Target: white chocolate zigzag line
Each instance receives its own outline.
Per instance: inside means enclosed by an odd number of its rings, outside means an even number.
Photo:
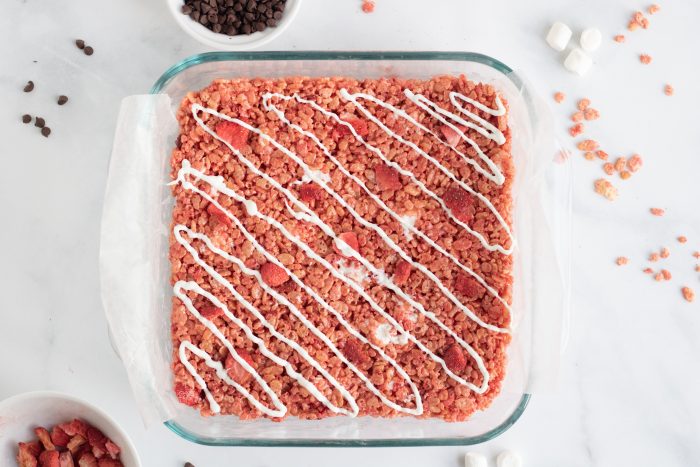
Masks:
[[[387,206],[380,197],[370,191],[363,181],[346,170],[342,165],[313,133],[304,130],[299,126],[290,122],[282,111],[269,101],[270,97],[277,97],[286,101],[294,100],[298,102],[308,104],[316,110],[331,118],[340,124],[347,126],[353,134],[363,142],[350,123],[344,121],[336,114],[320,107],[316,102],[307,100],[296,95],[290,96],[274,93],[266,93],[263,97],[263,107],[275,113],[281,121],[313,140],[322,151],[338,168],[344,174],[356,183],[383,209],[406,229],[418,236],[442,254],[448,257],[452,262],[474,278],[493,296],[502,303],[507,310],[511,311],[509,304],[480,276],[471,269],[464,265],[454,256],[413,225],[403,222],[403,217]],[[484,327],[489,327],[452,295],[456,299],[451,301],[455,304],[473,320]],[[405,260],[414,265],[420,265],[411,260],[402,255]],[[442,202],[434,193],[430,192],[437,201]],[[380,156],[384,161],[389,162],[381,153]],[[298,214],[289,209],[293,216]],[[412,172],[408,171],[414,179],[415,177]]]
[[[230,377],[220,362],[213,360],[209,354],[195,346],[190,341],[182,341],[179,350],[180,360],[204,391],[210,403],[210,407],[214,413],[220,412],[220,407],[215,401],[204,381],[197,373],[193,365],[187,360],[185,350],[189,350],[204,360],[209,367],[215,370],[220,379],[232,386],[240,393],[255,407],[260,411],[271,417],[282,417],[286,414],[287,409],[267,383],[247,361],[238,355],[231,343],[211,321],[203,317],[194,306],[183,290],[194,291],[210,300],[215,305],[223,309],[227,317],[243,330],[250,340],[257,344],[263,354],[271,358],[276,356],[268,351],[263,341],[253,334],[246,324],[229,312],[226,306],[214,296],[200,287],[196,282],[177,281],[173,288],[174,293],[183,303],[189,311],[195,317],[221,341],[236,361],[251,375],[270,398],[277,410],[272,410],[262,404],[256,399],[242,386]],[[244,300],[244,307],[253,306]]]
[[[331,375],[298,343],[282,334],[251,304],[244,299],[235,289],[232,284],[220,275],[216,270],[201,259],[195,249],[188,243],[182,239],[181,232],[186,232],[188,236],[203,241],[211,251],[238,265],[245,274],[255,276],[259,283],[263,283],[258,272],[247,268],[240,259],[227,254],[214,246],[210,239],[205,235],[194,232],[181,224],[174,228],[174,233],[179,242],[185,247],[199,265],[217,281],[232,293],[236,299],[240,302],[259,320],[272,336],[283,342],[293,349],[335,387],[340,392],[351,407],[352,411],[340,408],[332,404],[321,391],[293,368],[289,362],[277,356],[271,352],[265,355],[273,361],[284,368],[289,375],[333,412],[353,416],[357,415],[359,409],[353,396]],[[313,331],[315,329],[311,323],[304,322],[305,318],[297,316],[303,323]],[[269,293],[269,287],[265,284],[264,289]],[[284,298],[285,305],[292,305]],[[294,307],[294,311],[299,311]]]
[[[480,193],[474,190],[467,184],[459,179],[443,165],[412,142],[405,139],[392,131],[378,119],[357,100],[362,99],[368,100],[389,110],[420,128],[424,128],[421,124],[414,119],[403,110],[374,97],[370,95],[361,93],[349,94],[346,89],[341,89],[340,94],[343,98],[351,102],[370,120],[376,124],[391,137],[412,148],[413,150],[426,159],[445,175],[469,193],[478,198],[494,215],[508,236],[511,241],[511,247],[506,249],[499,245],[492,245],[487,242],[483,235],[467,227],[467,231],[479,239],[485,247],[491,251],[498,251],[504,254],[508,255],[513,252],[514,239],[509,226],[490,200]]]
[[[485,176],[498,185],[504,184],[505,178],[499,167],[486,155],[478,144],[470,138],[459,128],[445,118],[446,117],[460,124],[473,129],[487,138],[492,140],[501,145],[505,143],[505,137],[502,132],[490,123],[482,119],[477,115],[472,113],[465,109],[462,113],[465,113],[471,118],[481,124],[481,126],[464,119],[457,115],[444,109],[424,96],[415,94],[408,89],[404,89],[404,94],[409,100],[442,123],[449,126],[458,135],[474,149],[481,160],[488,166],[492,173]],[[434,135],[440,142],[444,146],[449,148],[462,157],[466,162],[473,159],[441,139],[433,132],[426,128],[427,132]]]
[[[253,173],[261,177],[276,189],[285,195],[290,202],[309,216],[309,221],[318,227],[328,236],[341,245],[341,250],[345,256],[354,258],[369,270],[380,280],[379,284],[389,288],[418,311],[432,321],[453,338],[460,346],[464,348],[475,361],[483,378],[483,384],[479,387],[465,380],[451,371],[447,366],[444,360],[436,355],[422,343],[405,331],[395,319],[380,307],[353,281],[339,274],[332,265],[317,255],[307,246],[292,235],[280,224],[276,225],[287,237],[308,254],[313,253],[315,258],[327,267],[329,271],[363,296],[368,303],[400,332],[409,339],[443,368],[447,375],[461,384],[480,394],[484,393],[488,388],[489,374],[481,358],[474,349],[451,329],[436,317],[434,313],[428,311],[419,303],[406,294],[381,272],[336,236],[334,231],[292,193],[273,178],[259,169],[228,142],[221,138],[200,119],[196,112],[201,111],[220,118],[219,119],[235,123],[251,131],[272,144],[278,149],[291,157],[296,156],[275,140],[256,128],[239,119],[233,118],[197,104],[192,104],[191,109],[193,117],[201,128],[223,144]],[[315,173],[306,169],[306,164],[300,165],[305,171],[305,175],[317,183],[323,183]]]
[[[480,110],[493,116],[505,116],[506,110],[499,96],[496,96],[495,101],[497,108],[493,109],[476,100],[470,98],[462,94],[452,90],[449,95],[451,103],[462,112],[466,114],[470,114],[472,113],[465,109],[456,101],[458,99],[470,104]]]
[[[254,276],[262,288],[279,302],[285,306],[349,368],[367,385],[368,389],[394,410],[413,415],[422,415],[422,404],[418,388],[397,362],[386,355],[383,350],[370,342],[359,333],[343,318],[341,314],[327,303],[312,289],[307,286],[275,257],[268,252],[242,224],[238,218],[227,210],[209,195],[189,182],[181,180],[183,188],[196,192],[212,203],[232,220],[247,239],[269,261],[284,269],[292,280],[299,285],[326,309],[334,315],[351,334],[374,349],[392,366],[398,371],[412,389],[417,402],[415,409],[407,409],[396,404],[384,396],[371,382],[367,376],[346,358],[327,336],[323,333],[311,322],[285,297],[277,292],[263,281],[259,272],[246,267],[242,260],[216,247],[206,235],[193,232],[185,227],[181,227],[191,237],[203,241],[210,250],[221,257],[235,264],[247,275]],[[340,391],[353,407],[353,412],[346,415],[356,416],[358,412],[354,399],[350,393],[325,370],[302,348],[303,352],[298,349],[296,345],[287,344],[297,351],[315,368]],[[272,326],[261,316],[255,316],[272,332]],[[254,203],[237,194],[234,199],[241,202]],[[249,212],[254,212],[256,217],[263,218],[262,214],[246,205]]]

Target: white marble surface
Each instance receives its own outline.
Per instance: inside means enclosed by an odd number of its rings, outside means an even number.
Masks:
[[[543,95],[561,89],[571,97],[589,96],[604,115],[589,130],[611,154],[642,153],[646,167],[623,187],[619,201],[610,203],[592,193],[591,180],[600,173],[596,165],[575,157],[574,319],[557,391],[535,396],[521,420],[506,435],[473,449],[492,455],[505,447],[521,452],[528,466],[696,465],[700,463],[700,377],[695,370],[700,349],[700,301],[688,305],[680,297],[679,286],[685,282],[700,291],[699,274],[693,271],[691,249],[700,249],[698,122],[697,35],[694,25],[700,15],[700,3],[689,0],[664,1],[649,30],[632,34],[625,45],[614,44],[609,38],[623,29],[632,10],[647,6],[639,0],[546,1],[510,2],[378,0],[374,15],[362,15],[356,0],[306,0],[294,25],[266,50],[348,49],[361,50],[472,50],[489,54],[524,72]],[[3,103],[0,112],[0,207],[3,223],[0,233],[0,398],[28,390],[57,389],[88,399],[109,411],[130,432],[147,467],[179,466],[187,459],[199,466],[350,465],[458,466],[467,448],[353,449],[301,449],[207,448],[186,443],[162,427],[143,430],[122,367],[109,346],[100,300],[97,271],[98,233],[105,177],[119,101],[126,95],[145,92],[168,65],[204,49],[179,31],[162,0],[109,0],[95,1],[4,0],[0,21],[0,93]],[[567,21],[577,32],[589,25],[602,29],[604,41],[592,72],[582,79],[569,74],[559,64],[560,56],[546,46],[542,38],[551,20]],[[651,247],[672,246],[672,283],[657,284],[639,272]],[[47,139],[18,121],[23,112],[45,116],[54,133]],[[97,50],[91,58],[78,53],[71,40],[82,36]],[[552,106],[560,122],[562,142],[570,146],[563,123],[572,106]],[[638,52],[650,52],[655,61],[646,68],[636,60]],[[668,208],[665,218],[651,217],[647,210],[652,205]],[[68,105],[60,108],[51,101],[61,92],[72,97]],[[627,268],[617,268],[612,261],[620,253],[632,259]],[[670,99],[661,92],[664,82],[673,83],[677,94]],[[672,239],[683,232],[691,241],[681,249]],[[27,78],[36,82],[32,95],[20,92]]]

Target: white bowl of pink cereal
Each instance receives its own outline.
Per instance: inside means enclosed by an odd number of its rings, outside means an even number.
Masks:
[[[41,391],[21,394],[6,399],[0,403],[0,465],[5,467],[16,466],[22,467],[35,465],[93,465],[116,467],[141,467],[141,463],[135,448],[128,436],[112,418],[100,409],[88,403],[71,396],[56,392]]]

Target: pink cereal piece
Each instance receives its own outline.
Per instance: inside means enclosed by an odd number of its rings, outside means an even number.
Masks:
[[[700,272],[700,265],[696,265],[695,270],[696,272]]]
[[[614,166],[613,164],[608,162],[608,163],[603,164],[603,168],[604,172],[608,175],[613,175],[614,173]]]
[[[633,14],[632,19],[633,21],[637,23],[642,23],[640,22],[644,19],[644,15],[643,12],[639,11],[637,11]]]
[[[659,261],[660,257],[659,254],[654,252],[650,254],[648,260],[651,262],[655,262]]]
[[[683,296],[685,300],[689,302],[693,302],[695,297],[695,295],[694,291],[690,287],[684,286],[681,290]]]
[[[633,20],[629,22],[627,28],[629,31],[633,31],[637,30],[640,26],[636,21]]]
[[[636,172],[642,167],[643,163],[642,157],[637,154],[633,154],[627,162],[627,165],[628,169],[632,172]]]
[[[619,172],[619,175],[622,180],[626,180],[630,178],[632,173],[626,170],[622,170],[624,171]]]
[[[660,208],[658,208],[652,207],[654,208],[650,208],[650,213],[655,216],[659,217],[664,216],[665,212],[665,210]]]
[[[671,275],[670,271],[666,270],[667,269],[662,269],[660,272],[663,277],[663,279],[667,281],[672,279],[672,275]]]
[[[656,13],[660,10],[660,6],[657,4],[652,4],[647,8],[647,12],[651,15],[652,15]]]
[[[651,63],[652,59],[652,58],[650,55],[646,54],[641,54],[639,57],[640,62],[643,64],[647,65]]]
[[[594,191],[607,199],[611,201],[615,200],[618,194],[617,189],[608,180],[602,179],[597,179],[594,183]]]
[[[563,102],[565,98],[565,94],[562,92],[557,92],[554,94],[554,98],[555,102],[559,103]]]
[[[670,255],[670,251],[668,248],[664,247],[660,250],[660,257],[663,258],[668,258]]]
[[[582,122],[584,119],[584,113],[580,111],[579,111],[571,115],[571,120],[577,123],[580,122]]]
[[[619,35],[615,35],[613,39],[615,40],[613,41],[620,43],[624,43],[625,41],[625,36],[621,34],[617,34]]]
[[[593,152],[587,151],[585,152],[584,153],[584,158],[587,160],[591,161],[595,159],[595,155]]]
[[[627,160],[623,157],[619,157],[615,160],[614,165],[614,167],[617,172],[622,172],[625,168]]]
[[[365,0],[364,0],[362,4],[362,11],[365,13],[370,13],[374,12],[375,7],[375,3],[373,1]]]
[[[584,127],[582,123],[578,123],[569,128],[569,134],[573,137],[575,137],[579,135],[584,132]]]
[[[595,151],[599,146],[599,144],[594,140],[589,139],[581,141],[577,144],[577,148],[582,151]]]
[[[700,251],[695,251],[693,254],[694,258],[699,259],[700,259]]]
[[[600,116],[599,111],[591,107],[587,107],[584,112],[584,116],[585,120],[589,121],[593,120],[597,120]]]
[[[687,237],[682,235],[680,236],[678,236],[677,239],[679,243],[686,243],[687,241]]]
[[[619,266],[626,265],[629,263],[629,259],[626,257],[621,257],[623,256],[616,258],[616,264]]]
[[[654,276],[654,279],[659,282],[663,280],[664,278],[662,273],[660,272]]]
[[[577,104],[577,108],[581,111],[585,111],[590,105],[591,101],[587,98],[582,98],[584,99],[580,99]]]
[[[664,87],[664,94],[667,96],[672,96],[674,93],[674,89],[670,84],[666,84]]]
[[[597,150],[596,152],[596,156],[600,159],[604,161],[607,161],[609,157],[608,153],[602,150]]]
[[[650,24],[648,18],[642,18],[639,23],[642,28],[647,30]]]
[[[653,273],[653,269],[648,267],[644,269],[643,268],[643,272],[646,274],[651,274]]]

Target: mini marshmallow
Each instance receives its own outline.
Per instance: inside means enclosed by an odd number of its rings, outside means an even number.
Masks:
[[[566,69],[579,75],[583,75],[589,70],[592,65],[592,60],[584,51],[579,48],[574,48],[576,49],[571,50],[564,62],[564,65]]]
[[[465,454],[464,463],[465,467],[487,467],[487,461],[486,457],[482,454],[475,452],[468,452]]]
[[[566,25],[560,22],[556,22],[552,24],[552,25],[546,37],[547,42],[554,50],[561,51],[565,49],[572,35],[571,29]]]
[[[522,460],[519,455],[511,451],[505,451],[500,453],[497,457],[497,467],[522,467]]]
[[[587,28],[581,33],[580,38],[580,44],[583,49],[588,52],[591,52],[595,50],[601,45],[602,41],[602,34],[598,29],[594,28]]]

